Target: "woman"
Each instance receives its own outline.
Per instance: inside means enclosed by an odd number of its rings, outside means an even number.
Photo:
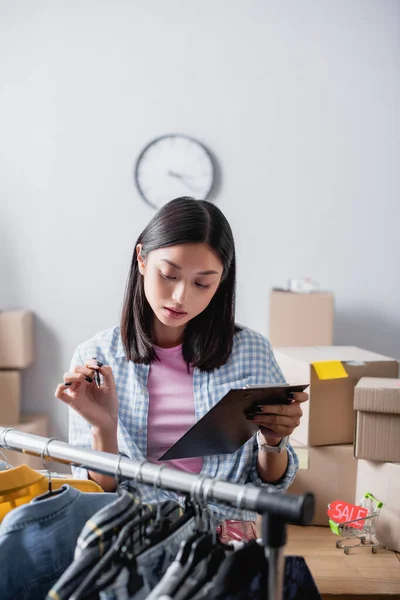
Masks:
[[[64,374],[64,383],[58,386],[55,395],[70,406],[70,443],[102,451],[123,454],[137,460],[147,459],[154,462],[197,421],[203,416],[232,388],[240,388],[247,384],[282,383],[284,379],[267,340],[260,334],[235,324],[235,291],[236,269],[234,242],[230,226],[221,211],[211,203],[183,197],[171,201],[160,209],[140,235],[136,243],[127,284],[120,326],[100,333],[78,347],[72,360],[70,371]],[[265,406],[249,417],[259,426],[259,433],[233,454],[172,461],[166,464],[192,472],[236,482],[272,486],[276,491],[287,489],[299,465],[295,453],[286,439],[299,424],[302,413],[300,404],[308,399],[307,393],[297,393],[289,406]],[[108,492],[116,488],[115,478],[77,468],[79,476],[92,478]],[[227,518],[237,516],[237,510],[219,506],[219,514]],[[97,387],[94,376],[101,373],[102,385]],[[144,496],[151,498],[152,490],[148,489]],[[244,513],[244,518],[254,518],[252,513]],[[273,451],[277,445],[282,452]]]

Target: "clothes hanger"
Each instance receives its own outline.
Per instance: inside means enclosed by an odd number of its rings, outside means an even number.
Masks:
[[[179,596],[179,600],[189,600],[195,596],[204,586],[214,578],[225,559],[228,553],[234,552],[234,547],[220,542],[217,537],[217,521],[208,506],[208,501],[212,488],[219,479],[214,479],[211,483],[207,491],[204,495],[204,504],[207,508],[207,513],[209,530],[213,537],[214,545],[208,557],[205,561],[205,568],[197,576],[197,580],[194,585],[187,589],[185,594]],[[243,496],[242,493],[238,499],[238,507],[240,510]]]
[[[11,428],[7,428],[2,431],[0,441],[0,446],[3,448],[8,448],[8,446],[5,440],[6,433],[14,429],[10,427]],[[0,453],[3,458],[6,465],[6,470],[8,470],[14,468],[9,462],[8,459],[2,450],[0,450]]]
[[[157,511],[155,521],[146,528],[145,535],[146,535],[145,546],[137,555],[139,554],[165,539],[185,524],[194,516],[194,512],[192,506],[187,505],[185,508],[185,512],[178,518],[170,519],[168,515],[176,513],[176,505],[171,509],[170,513],[162,511],[162,504],[160,496],[161,486],[161,474],[163,469],[168,466],[162,464],[153,485],[156,492],[156,497]]]
[[[47,471],[48,483],[48,489],[45,493],[40,495],[35,498],[35,502],[48,499],[52,497],[57,496],[63,493],[67,489],[63,486],[56,490],[53,490],[52,485],[52,477],[50,469],[46,466],[45,459],[45,454],[49,458],[48,446],[51,441],[56,440],[56,438],[49,438],[46,442],[42,450],[40,455],[43,466],[45,471]]]
[[[119,455],[116,469],[115,478],[117,481],[117,494],[121,496],[128,492],[132,497],[132,504],[130,509],[126,510],[118,521],[118,527],[121,527],[116,539],[100,559],[95,566],[78,585],[74,592],[70,597],[70,600],[81,600],[91,596],[95,590],[96,594],[113,583],[122,569],[123,565],[119,558],[122,552],[127,553],[131,552],[130,541],[132,538],[132,523],[137,523],[137,517],[143,504],[142,494],[140,490],[136,485],[143,465],[146,461],[142,461],[139,465],[137,474],[134,480],[135,487],[129,486],[128,490],[120,487],[122,480],[122,476],[120,464],[123,455]],[[133,495],[135,492],[139,498],[139,510],[137,505],[138,503]],[[101,577],[101,585],[97,584]]]
[[[9,463],[7,458],[6,456],[2,450],[0,450],[0,454],[4,459],[4,461],[3,461],[6,467],[6,469],[1,469],[4,470],[8,470],[13,468],[13,466]]]
[[[201,498],[199,494],[204,484],[204,479],[199,476],[195,480],[190,493],[192,503],[195,509],[196,531],[187,540],[182,542],[176,560],[182,564],[182,572],[174,587],[170,594],[172,598],[177,591],[199,563],[209,555],[215,544],[215,539],[208,522],[205,518],[206,510],[205,500]]]
[[[153,537],[157,538],[164,533],[165,529],[169,526],[166,520],[162,515],[161,509],[160,494],[161,474],[166,465],[162,465],[160,469],[154,482],[153,486],[156,492],[156,498],[157,508],[156,517],[154,523],[147,527],[145,533],[148,540],[149,540]]]
[[[204,518],[204,507],[205,501],[202,505],[198,497],[198,487],[202,488],[204,480],[198,475],[193,485],[190,494],[191,503],[194,509],[195,515],[195,531],[188,539],[182,542],[177,556],[175,560],[180,562],[182,566],[186,565],[192,550],[194,543],[204,537],[207,531],[207,527]]]
[[[217,480],[213,480],[205,493],[204,486],[204,478],[198,478],[195,482],[192,488],[191,496],[192,500],[195,504],[197,513],[197,531],[194,535],[181,545],[180,554],[177,558],[181,563],[183,567],[181,576],[177,582],[171,596],[175,595],[181,586],[199,564],[204,561],[204,571],[201,577],[193,588],[187,592],[187,598],[191,597],[195,591],[197,592],[202,586],[213,578],[224,559],[227,551],[232,551],[233,547],[220,543],[217,537],[216,527],[216,523],[211,511],[208,506],[208,502],[211,491]]]
[[[141,516],[132,520],[123,527],[111,548],[96,567],[96,578],[91,576],[91,581],[84,588],[84,594],[88,590],[93,590],[93,585],[95,585],[96,592],[100,591],[110,585],[116,578],[123,567],[128,569],[129,577],[128,588],[131,580],[137,584],[136,558],[140,554],[169,535],[173,531],[193,517],[193,510],[190,506],[188,513],[172,521],[168,517],[171,512],[176,513],[176,502],[170,512],[161,501],[160,495],[161,485],[161,471],[168,465],[162,465],[154,483],[156,491],[157,505],[156,513],[143,510]],[[144,461],[139,465],[138,472],[133,482],[137,487],[141,482],[141,471],[143,464],[148,461]],[[70,600],[82,599],[87,596],[76,593]],[[139,542],[133,540],[133,534],[139,531]],[[141,525],[146,525],[145,530],[140,533]],[[140,487],[136,488],[140,492]],[[108,570],[107,574],[103,573]]]

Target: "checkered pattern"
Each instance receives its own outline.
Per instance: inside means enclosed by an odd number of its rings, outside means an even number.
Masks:
[[[72,359],[71,366],[80,365],[93,357],[112,367],[116,383],[119,402],[118,444],[120,453],[139,461],[144,460],[147,453],[147,426],[149,395],[147,388],[149,366],[126,361],[118,326],[98,334],[78,347]],[[196,420],[202,418],[230,389],[242,387],[247,384],[283,383],[285,380],[274,356],[268,340],[256,332],[245,327],[235,335],[232,353],[227,363],[213,372],[204,372],[194,368],[193,387]],[[258,486],[265,486],[272,492],[286,490],[293,479],[298,468],[298,459],[292,447],[288,445],[289,462],[287,471],[282,480],[275,485],[265,484],[258,476],[256,468],[257,446],[254,436],[235,453],[205,457],[201,474],[205,476],[218,478],[235,483],[252,483]],[[71,444],[87,448],[91,447],[90,425],[71,409],[69,436]],[[225,518],[238,518],[238,511],[225,507],[217,510]],[[87,477],[87,471],[83,469],[73,469],[76,477]],[[154,493],[150,487],[145,493],[145,501],[154,500]],[[254,514],[244,510],[240,518],[252,520]],[[175,494],[167,494],[171,498],[176,498]]]

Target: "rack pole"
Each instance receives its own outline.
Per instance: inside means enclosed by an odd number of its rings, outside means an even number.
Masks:
[[[311,522],[314,510],[314,498],[312,494],[306,494],[299,496],[269,493],[267,489],[248,484],[244,485],[220,481],[210,477],[205,477],[150,463],[137,461],[117,455],[73,446],[63,442],[23,432],[10,428],[0,427],[0,446],[13,450],[40,456],[45,448],[46,456],[60,462],[90,469],[106,475],[115,475],[119,473],[123,478],[135,480],[139,474],[140,482],[152,485],[156,482],[159,487],[173,491],[191,494],[201,479],[201,490],[206,498],[220,501],[239,508],[261,513],[267,512],[272,516],[277,517],[288,523],[305,526]]]
[[[268,580],[266,592],[266,598],[269,600],[282,600],[283,596],[285,560],[284,553],[284,547],[286,544],[286,523],[280,518],[272,518],[266,511],[262,516],[262,538],[268,565]]]

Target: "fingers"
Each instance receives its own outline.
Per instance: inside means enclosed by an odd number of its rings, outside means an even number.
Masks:
[[[59,399],[68,404],[70,404],[70,403],[72,399],[71,394],[65,392],[70,389],[68,385],[64,384],[59,384],[56,389],[55,393],[55,397]]]
[[[109,383],[114,383],[114,379],[111,367],[104,364],[96,359],[90,359],[85,362],[85,368],[90,370],[90,376],[93,377],[95,370],[102,375],[104,380]]]
[[[293,408],[297,409],[298,405],[309,400],[309,395],[305,392],[298,392],[293,394],[293,398],[291,403],[287,405],[283,404],[275,405],[261,405],[257,406],[257,411],[265,413],[288,415],[293,414]]]
[[[93,371],[100,371],[102,366],[103,366],[103,363],[93,358],[94,359],[87,360],[84,365],[84,367],[88,369],[93,373],[95,372]]]
[[[103,365],[103,363],[99,361],[98,361],[96,357],[93,357],[91,361],[85,364],[85,367],[91,369],[92,375],[96,383],[97,387],[100,387],[101,383],[100,376],[100,369]]]
[[[94,368],[90,368],[85,365],[83,366],[75,366],[73,372],[73,373],[78,374],[82,374],[86,377],[87,377],[93,381],[94,372]],[[64,375],[64,381],[66,376],[67,375],[69,375],[69,373]],[[91,381],[89,382],[87,383],[91,383]]]
[[[289,405],[260,405],[256,406],[254,411],[250,414],[276,415],[287,416],[295,416],[299,415],[301,417],[303,413],[299,402],[295,402]]]
[[[83,367],[75,367],[74,372],[68,372],[64,374],[63,378],[65,383],[70,383],[72,384],[81,383],[85,381],[90,384],[93,382],[93,373],[90,369]]]
[[[250,420],[260,427],[268,429],[282,436],[291,435],[294,429],[300,425],[300,421],[303,413],[299,402],[294,402],[293,404],[287,405],[278,405],[272,406],[262,405],[258,406],[256,412],[247,415],[247,419]]]
[[[308,393],[304,392],[294,392],[293,395],[292,402],[296,402],[300,403],[305,402],[309,399],[309,397]]]
[[[55,396],[59,399],[69,404],[71,400],[71,393],[75,391],[78,387],[86,382],[86,385],[90,385],[93,383],[93,379],[88,375],[87,376],[86,372],[92,373],[87,369],[80,367],[75,368],[80,370],[77,372],[68,372],[63,375],[64,383],[58,385],[55,392]]]
[[[299,426],[300,422],[301,416],[297,416],[275,415],[270,415],[266,416],[260,415],[256,415],[251,419],[254,423],[254,424],[272,428],[274,431],[276,427],[290,427],[293,429]]]
[[[105,384],[115,386],[114,378],[111,367],[105,365],[96,359],[88,359],[84,365],[78,365],[73,368],[73,371],[67,372],[63,374],[64,383],[57,386],[55,393],[55,396],[59,399],[67,403],[71,403],[71,394],[77,390],[82,385],[89,386],[89,390],[93,388],[100,382],[95,383],[95,377],[97,379],[99,372],[102,376]]]

